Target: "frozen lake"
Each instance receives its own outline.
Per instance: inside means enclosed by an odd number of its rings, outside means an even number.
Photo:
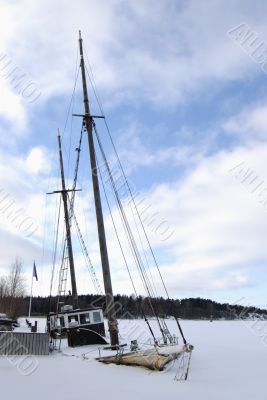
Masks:
[[[14,398],[46,400],[52,396],[75,400],[97,397],[102,400],[110,398],[133,400],[150,399],[156,400],[166,398],[170,399],[207,400],[224,400],[239,399],[246,400],[266,398],[265,388],[267,353],[267,322],[247,321],[215,321],[211,323],[207,321],[181,321],[187,340],[195,346],[192,357],[188,381],[184,382],[174,381],[178,366],[177,362],[171,364],[167,371],[161,372],[150,371],[142,368],[102,364],[94,360],[98,353],[98,347],[88,346],[77,349],[71,349],[62,344],[62,353],[54,352],[49,356],[36,358],[36,367],[32,373],[26,376],[21,373],[20,368],[23,364],[20,358],[0,358],[1,394]],[[127,341],[138,337],[140,342],[145,341],[147,337],[147,328],[144,321],[120,321],[121,336]],[[169,321],[170,329],[177,334],[175,321]],[[81,355],[86,352],[86,359]],[[155,321],[151,324],[156,328]]]

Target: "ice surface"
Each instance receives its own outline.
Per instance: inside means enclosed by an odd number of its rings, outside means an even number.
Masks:
[[[56,352],[49,356],[35,359],[36,367],[32,373],[27,376],[23,375],[23,368],[27,361],[22,362],[21,358],[10,358],[0,357],[1,396],[16,399],[31,399],[46,400],[52,397],[76,400],[83,400],[87,398],[129,400],[140,400],[147,399],[160,400],[164,399],[205,400],[266,399],[265,387],[267,354],[267,323],[258,321],[215,321],[211,323],[206,321],[181,321],[186,338],[195,346],[192,356],[189,378],[187,382],[180,382],[173,380],[179,366],[173,362],[165,372],[153,372],[141,368],[101,364],[93,359],[99,355],[98,346],[88,346],[77,349],[67,348],[65,341],[62,345],[62,353]],[[120,321],[120,327],[123,342],[138,338],[142,346],[149,336],[145,321]],[[174,321],[170,319],[169,323],[172,333],[177,333],[177,328]],[[44,329],[45,323],[39,323],[40,328]],[[156,322],[152,320],[152,324],[156,331]],[[102,355],[106,354],[105,350],[101,350]],[[86,353],[85,357],[81,356]]]

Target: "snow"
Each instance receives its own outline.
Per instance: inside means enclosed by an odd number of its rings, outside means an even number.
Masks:
[[[188,381],[174,381],[178,366],[177,362],[172,364],[163,372],[156,372],[136,367],[131,367],[112,365],[106,365],[98,362],[94,359],[99,354],[97,346],[88,346],[76,349],[66,348],[66,342],[62,343],[62,352],[54,352],[49,356],[35,358],[36,367],[30,375],[24,375],[21,369],[22,357],[0,357],[1,389],[1,395],[8,395],[11,399],[20,398],[30,400],[37,398],[43,400],[53,397],[76,400],[95,397],[99,399],[138,400],[147,399],[160,400],[165,399],[210,400],[230,400],[235,399],[250,400],[254,397],[258,400],[265,399],[265,368],[267,360],[267,323],[262,321],[215,321],[211,323],[207,321],[181,321],[185,335],[194,347]],[[120,330],[126,340],[139,338],[139,343],[144,343],[147,338],[147,329],[144,321],[140,320],[133,321],[120,321]],[[174,320],[168,322],[172,332],[178,332]],[[39,328],[44,330],[44,321],[39,320]],[[156,322],[152,320],[152,325],[156,330]],[[106,354],[105,350],[101,350],[102,355]]]

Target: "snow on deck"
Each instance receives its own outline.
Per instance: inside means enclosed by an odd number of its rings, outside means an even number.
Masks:
[[[62,344],[62,353],[55,352],[49,356],[36,358],[34,371],[29,375],[23,375],[23,368],[27,367],[27,361],[19,357],[0,357],[1,395],[6,395],[13,399],[19,398],[45,400],[51,397],[59,397],[65,400],[82,400],[96,396],[98,400],[106,399],[131,400],[151,399],[156,400],[168,399],[199,400],[234,400],[239,398],[243,400],[260,399],[266,399],[265,388],[267,353],[267,323],[254,321],[215,321],[211,323],[207,321],[182,321],[185,335],[190,343],[195,346],[192,357],[188,382],[179,382],[174,380],[178,367],[177,363],[172,363],[165,372],[153,372],[141,368],[101,364],[93,359],[98,356],[98,346],[90,346],[74,349],[66,348],[66,340]],[[144,321],[120,321],[120,329],[126,341],[139,337],[139,342],[144,343],[147,339],[147,329]],[[175,321],[171,320],[169,324],[173,332],[177,332]],[[152,325],[156,328],[156,323],[152,320]],[[101,355],[107,354],[103,349]],[[44,330],[44,322],[40,326]]]

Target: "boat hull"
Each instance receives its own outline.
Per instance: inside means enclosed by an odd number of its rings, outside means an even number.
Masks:
[[[102,357],[97,359],[97,360],[106,364],[111,364],[111,363],[119,365],[136,366],[147,368],[153,370],[162,371],[167,364],[171,361],[176,359],[183,353],[189,353],[193,351],[193,346],[187,344],[183,346],[168,346],[150,350],[133,352],[115,356]]]
[[[99,344],[107,344],[107,342],[105,338],[104,339],[105,332],[105,328],[103,323],[98,323],[100,324],[93,324],[81,327],[68,329],[67,334],[68,342],[68,346],[71,347],[76,347],[88,345]]]

